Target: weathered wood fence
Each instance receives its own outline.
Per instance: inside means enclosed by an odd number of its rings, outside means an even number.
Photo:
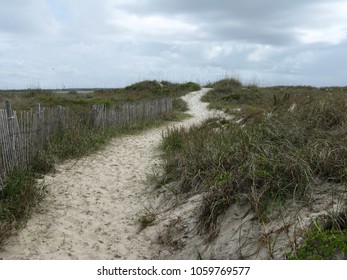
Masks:
[[[53,136],[62,131],[83,125],[93,128],[102,130],[127,125],[135,122],[138,120],[153,119],[164,113],[168,113],[172,111],[172,98],[155,100],[138,103],[128,103],[115,107],[111,107],[103,105],[93,105],[90,112],[82,113],[78,113],[60,106],[53,108],[45,108],[37,104],[35,108],[29,111],[25,111],[17,112],[11,108],[11,102],[7,100],[5,109],[0,109],[0,190],[2,189],[6,174],[16,168],[23,169],[27,168],[37,156],[49,143]]]

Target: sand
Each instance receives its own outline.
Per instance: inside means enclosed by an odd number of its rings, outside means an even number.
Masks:
[[[68,161],[56,167],[56,172],[45,176],[41,182],[47,186],[48,193],[34,212],[24,228],[16,235],[9,238],[0,252],[0,258],[5,259],[116,259],[151,259],[157,257],[157,250],[153,244],[153,234],[145,231],[139,232],[138,218],[148,206],[153,197],[152,190],[148,183],[147,177],[159,160],[158,147],[162,139],[162,133],[168,128],[166,126],[147,131],[137,135],[130,135],[115,139],[101,151],[76,161]],[[199,100],[209,89],[203,89],[199,91],[190,93],[184,97],[190,108],[189,112],[194,117],[179,124],[171,124],[168,126],[179,125],[189,125],[199,122],[216,113],[207,110],[207,105]]]

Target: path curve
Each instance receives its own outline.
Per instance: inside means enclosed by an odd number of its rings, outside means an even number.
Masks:
[[[143,210],[150,195],[146,181],[147,175],[159,160],[157,148],[161,141],[163,132],[168,126],[148,130],[138,135],[130,135],[115,139],[102,150],[77,161],[69,161],[57,166],[55,174],[46,175],[43,179],[48,188],[48,193],[35,211],[25,227],[16,235],[9,238],[0,252],[0,259],[153,259],[155,253],[151,246],[151,239],[143,233],[138,231],[138,214]],[[199,100],[209,89],[202,90],[190,93],[182,98],[188,103],[193,118],[178,124],[169,125],[190,125],[201,121],[215,114],[215,112],[207,111],[207,103],[203,103]]]

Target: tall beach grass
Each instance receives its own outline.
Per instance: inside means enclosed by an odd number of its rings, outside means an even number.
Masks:
[[[218,218],[233,204],[242,200],[249,202],[261,223],[268,221],[276,210],[281,208],[289,198],[298,203],[306,199],[311,190],[319,185],[336,183],[345,184],[347,179],[347,90],[342,88],[283,87],[261,88],[254,86],[244,86],[237,80],[229,79],[211,84],[214,88],[203,99],[209,101],[211,108],[221,109],[236,116],[236,120],[216,119],[209,119],[201,125],[188,128],[175,128],[167,132],[163,138],[163,174],[160,184],[176,181],[175,192],[188,194],[204,193],[204,198],[198,212],[199,230],[209,241],[217,236],[219,225]]]

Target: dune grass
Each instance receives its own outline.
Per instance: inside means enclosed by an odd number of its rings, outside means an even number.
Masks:
[[[266,222],[276,207],[280,209],[287,199],[293,199],[299,202],[305,199],[306,195],[319,184],[328,183],[336,183],[345,184],[347,180],[347,101],[346,90],[339,88],[318,89],[309,87],[281,87],[269,88],[245,87],[239,81],[229,80],[216,82],[215,88],[206,95],[205,100],[210,101],[210,108],[223,109],[227,112],[236,114],[236,120],[214,119],[208,120],[201,125],[188,128],[175,128],[164,134],[163,145],[164,173],[160,184],[176,181],[175,193],[194,194],[198,192],[204,193],[204,198],[198,213],[199,229],[210,240],[218,235],[218,219],[232,204],[245,199],[249,201],[260,222]]]
[[[143,81],[128,86],[124,88],[108,89],[95,89],[94,91],[87,93],[79,93],[73,90],[65,93],[61,93],[51,90],[35,89],[10,91],[12,90],[0,90],[0,108],[4,108],[4,101],[7,99],[11,99],[13,108],[17,110],[29,110],[35,107],[35,104],[39,103],[44,107],[50,107],[59,106],[68,107],[76,111],[88,111],[93,104],[103,104],[109,106],[115,106],[127,102],[136,102],[161,98],[168,97],[178,98],[187,93],[193,91],[200,89],[200,85],[192,82],[183,83],[183,84],[164,81]]]

